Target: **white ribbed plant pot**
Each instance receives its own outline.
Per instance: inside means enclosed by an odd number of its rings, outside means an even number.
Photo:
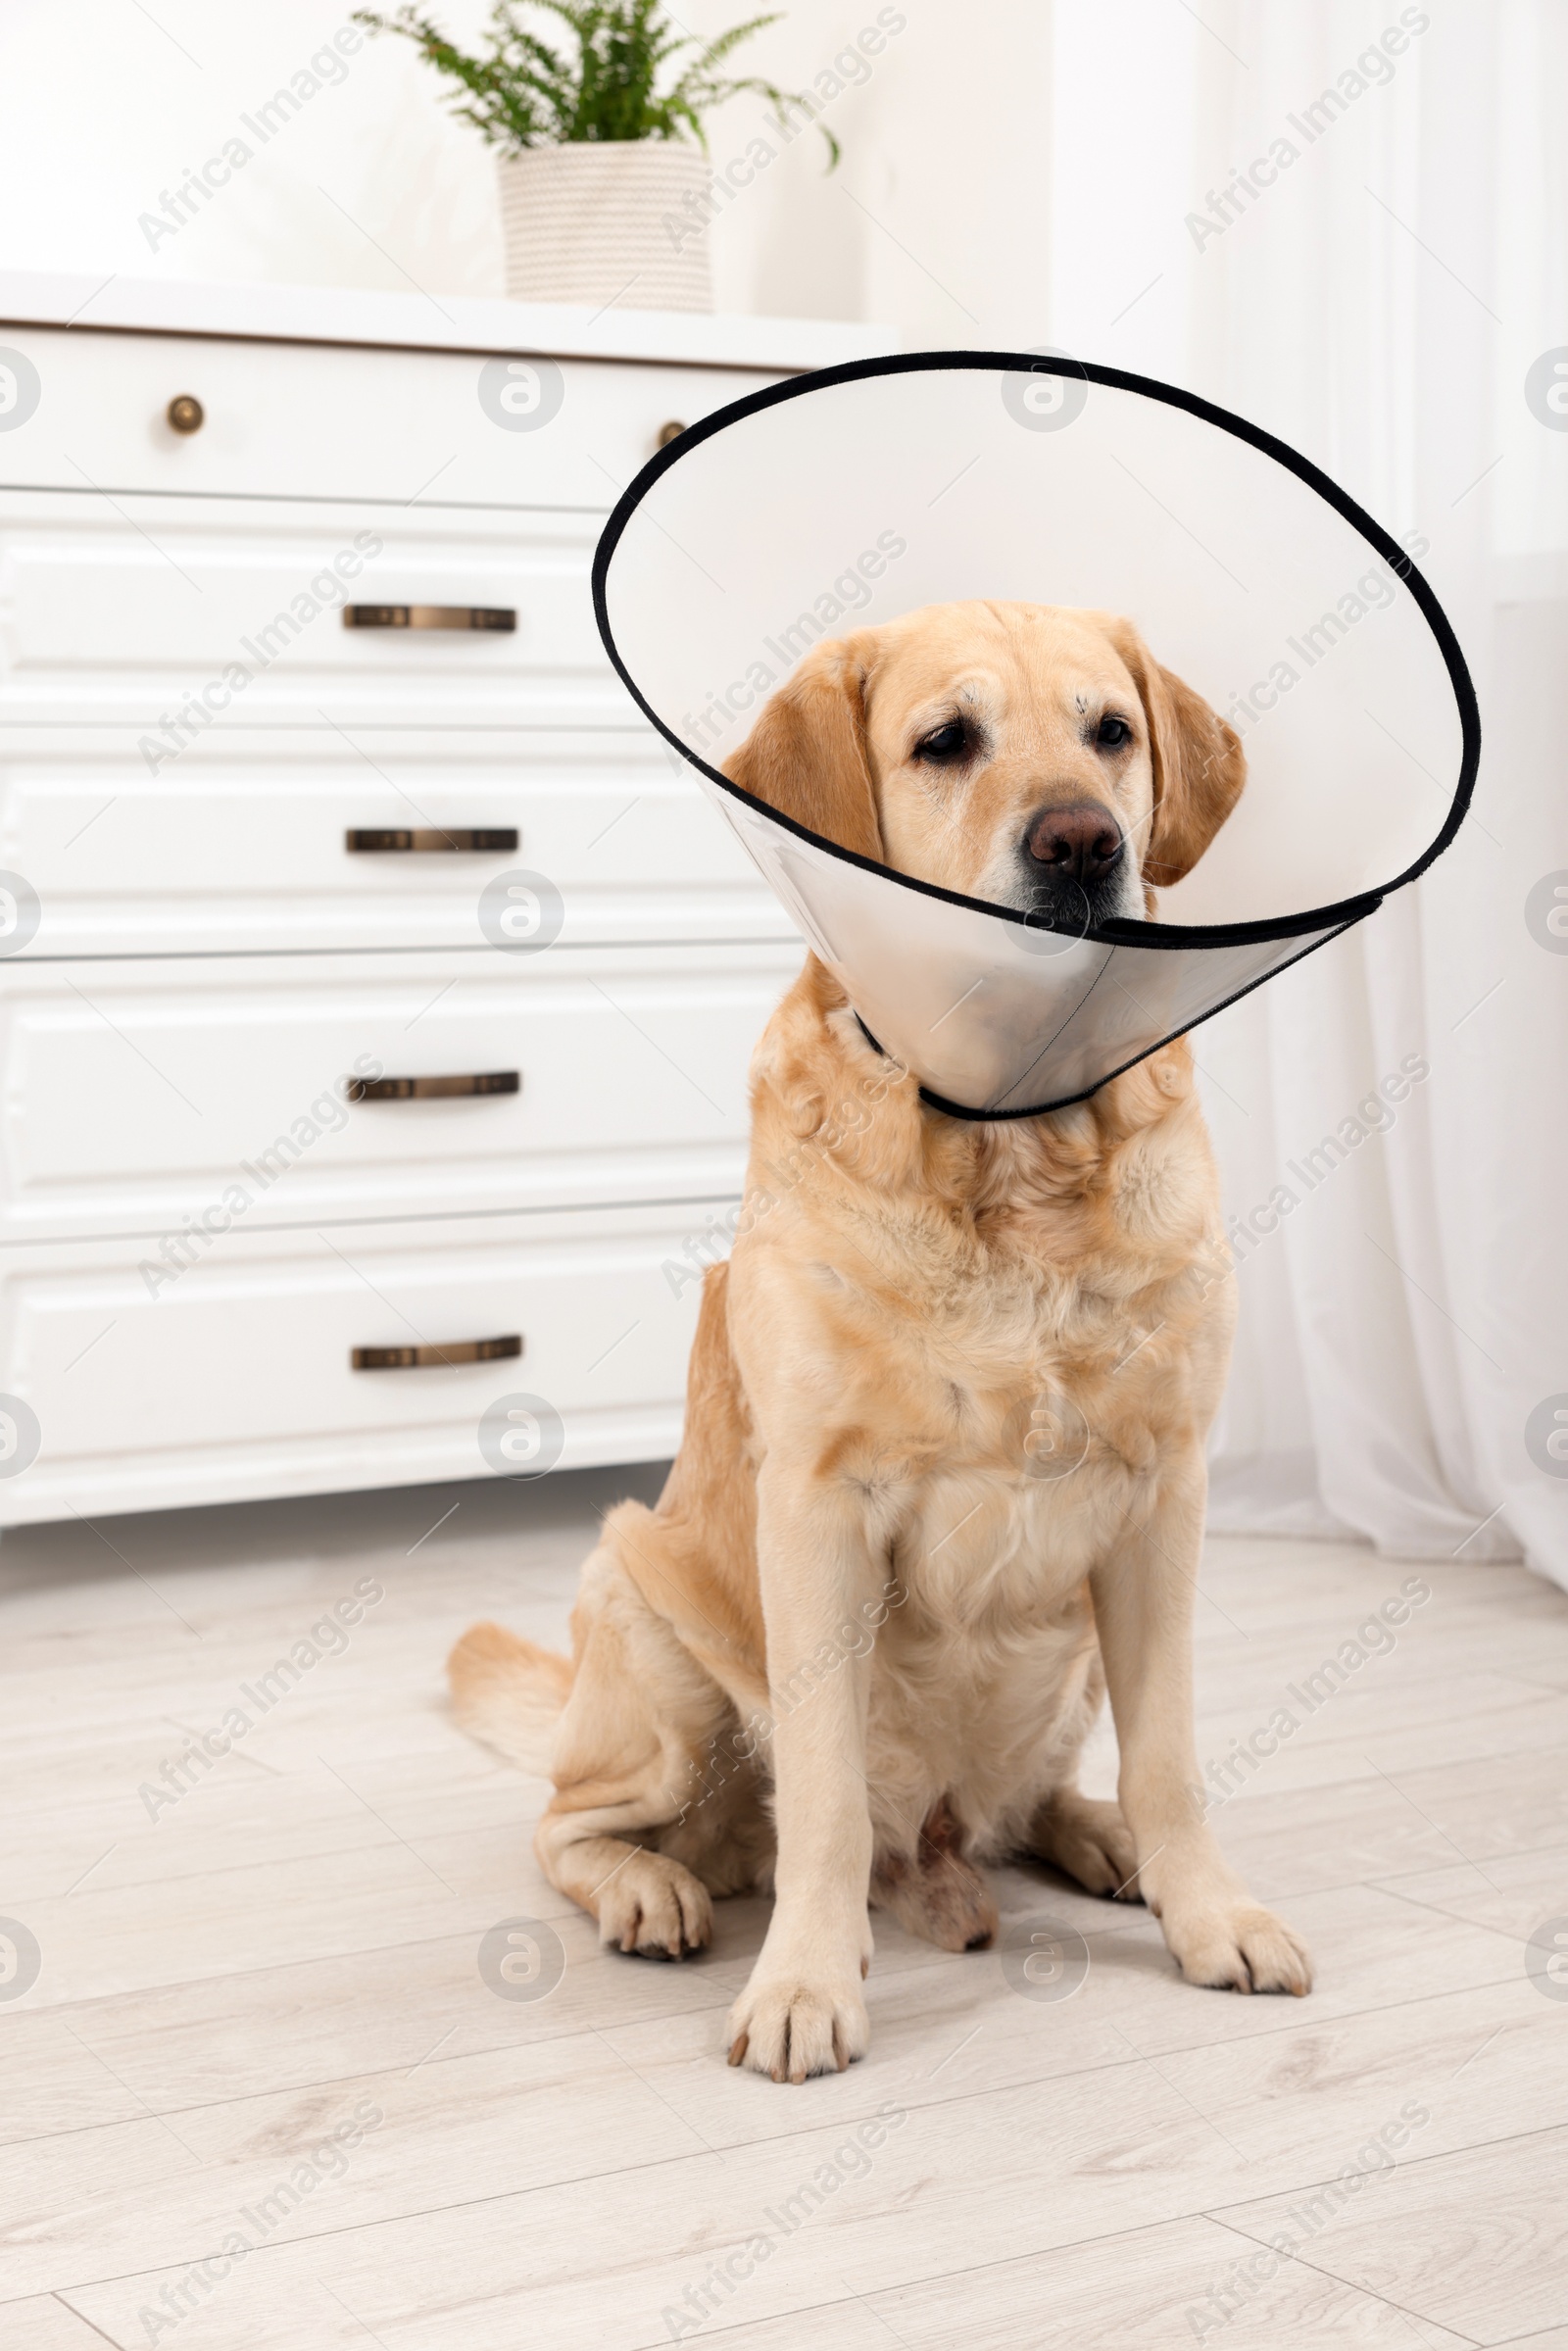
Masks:
[[[666,140],[570,143],[503,156],[498,165],[509,299],[689,312],[711,311],[711,284],[704,209],[689,209],[684,199],[701,196],[712,170],[701,150]]]

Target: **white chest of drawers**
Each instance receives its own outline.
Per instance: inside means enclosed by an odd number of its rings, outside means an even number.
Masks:
[[[598,647],[587,586],[601,520],[669,422],[685,423],[779,374],[887,348],[874,330],[788,322],[635,318],[310,291],[91,287],[0,277],[0,1522],[469,1476],[533,1463],[529,1444],[481,1437],[514,1405],[564,1465],[660,1457],[676,1444],[699,1264],[742,1180],[748,1051],[801,954],[781,913],[625,697]],[[503,626],[345,626],[346,605],[372,621],[407,607],[510,617]],[[167,415],[176,395],[202,403],[200,428],[180,435]]]

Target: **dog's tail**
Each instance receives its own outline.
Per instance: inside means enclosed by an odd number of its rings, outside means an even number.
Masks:
[[[471,1627],[455,1645],[447,1664],[457,1717],[464,1729],[529,1772],[548,1776],[556,1727],[571,1691],[574,1670],[569,1660],[493,1623],[484,1621]]]

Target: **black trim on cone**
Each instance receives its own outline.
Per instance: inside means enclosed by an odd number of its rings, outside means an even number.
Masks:
[[[1183,1028],[1168,1033],[1078,1093],[1022,1108],[978,1108],[957,1104],[921,1084],[918,1090],[921,1102],[945,1115],[971,1123],[1010,1122],[1046,1115],[1089,1100],[1104,1086],[1237,1003],[1280,973],[1291,968],[1343,934],[1354,924],[1346,923],[1313,940],[1297,955],[1271,966],[1194,1018]],[[851,1011],[864,1039],[883,1059],[899,1059],[882,1047],[854,1005]]]
[[[681,758],[722,791],[821,851],[917,893],[1037,930],[1054,927],[1006,906],[965,896],[901,872],[818,836],[732,782],[692,751],[653,710],[620,657],[609,620],[606,590],[610,563],[631,515],[657,480],[703,442],[756,413],[835,385],[906,373],[973,371],[1059,374],[1141,395],[1186,412],[1259,450],[1315,491],[1358,532],[1408,587],[1442,653],[1460,715],[1462,744],[1458,782],[1443,828],[1419,858],[1392,881],[1328,906],[1253,922],[1194,926],[1115,920],[1069,935],[1106,946],[1135,945],[1147,950],[1224,948],[1349,927],[1377,909],[1385,897],[1419,877],[1451,842],[1470,805],[1480,757],[1480,715],[1472,680],[1451,626],[1429,584],[1406,553],[1358,504],[1308,460],[1261,428],[1183,389],[1097,364],[1029,354],[956,350],[898,355],[817,370],[745,396],[692,425],[644,465],[617,502],[598,542],[591,575],[595,616],[609,659],[639,709]],[[956,1116],[1012,1115],[965,1111],[943,1104]]]
[[[833,386],[903,374],[975,371],[1067,376],[1148,398],[1187,413],[1254,448],[1298,479],[1343,517],[1407,587],[1443,657],[1462,726],[1457,784],[1441,828],[1421,856],[1393,880],[1323,907],[1249,922],[1192,925],[1116,920],[1062,934],[1108,948],[1127,946],[1149,951],[1227,949],[1313,935],[1297,955],[1287,957],[1074,1095],[1017,1109],[987,1109],[958,1104],[921,1086],[920,1099],[937,1112],[967,1121],[994,1122],[1040,1116],[1089,1099],[1099,1089],[1375,911],[1388,894],[1417,879],[1452,841],[1469,808],[1479,763],[1482,727],[1473,683],[1452,628],[1426,578],[1389,533],[1319,467],[1268,432],[1188,391],[1118,369],[1043,354],[956,351],[899,355],[818,370],[745,396],[692,426],[643,466],[614,507],[596,548],[591,580],[596,619],[609,659],[637,707],[681,759],[727,796],[816,850],[918,894],[1023,927],[1056,929],[1020,910],[968,897],[897,870],[827,840],[740,787],[691,750],[653,709],[628,670],[614,640],[608,612],[608,569],[631,516],[661,476],[707,439],[766,409]],[[880,1054],[883,1051],[857,1011],[861,1032]]]

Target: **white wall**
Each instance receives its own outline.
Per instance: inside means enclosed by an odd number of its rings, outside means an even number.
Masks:
[[[160,193],[236,135],[257,146],[240,122],[317,54],[349,14],[331,0],[293,0],[266,10],[235,1],[151,0],[151,14],[127,0],[87,0],[67,17],[55,0],[11,0],[0,16],[0,259],[11,268],[60,269],[148,278],[264,279],[409,289],[411,278],[440,291],[497,291],[501,250],[486,176],[458,126],[447,122],[389,44],[367,44],[335,87],[324,87],[178,235],[150,248],[138,216],[157,209]]]
[[[711,231],[721,308],[882,321],[913,347],[1048,343],[1189,386],[1249,415],[1314,458],[1397,532],[1417,525],[1432,543],[1426,566],[1478,670],[1492,742],[1474,825],[1417,893],[1203,1031],[1199,1047],[1231,1206],[1266,1200],[1277,1169],[1415,1043],[1431,1053],[1430,1138],[1409,1117],[1329,1203],[1348,1233],[1301,1218],[1250,1279],[1223,1445],[1243,1519],[1318,1524],[1326,1511],[1396,1549],[1478,1557],[1522,1541],[1568,1579],[1555,1488],[1526,1459],[1528,1410],[1565,1386],[1561,1266],[1534,1245],[1553,1230],[1564,1146],[1560,1102],[1563,965],[1532,945],[1521,911],[1531,884],[1568,866],[1559,759],[1538,680],[1489,700],[1494,629],[1508,678],[1507,613],[1547,612],[1553,643],[1568,591],[1568,438],[1544,428],[1523,395],[1528,368],[1568,337],[1563,145],[1568,41],[1561,0],[1319,0],[1288,10],[1264,0],[895,0],[906,24],[830,113],[846,161],[830,177],[809,135],[781,152]],[[345,24],[342,0],[5,0],[0,15],[0,267],[495,294],[503,282],[491,159],[405,43],[369,42],[189,225],[152,251],[137,221]],[[1205,240],[1188,220],[1392,24],[1417,18],[1419,34],[1256,204]],[[745,59],[785,85],[814,84],[884,0],[796,0]],[[715,160],[742,152],[766,110],[748,98],[712,122]],[[745,15],[750,0],[680,0],[694,24],[712,31]],[[449,30],[472,33],[489,0],[427,0]]]
[[[370,39],[265,147],[240,122],[317,55],[349,16],[335,0],[150,0],[150,12],[128,0],[8,0],[0,16],[0,267],[242,281],[254,279],[480,294],[503,291],[490,151],[442,108],[441,85],[406,42]],[[917,346],[1044,339],[1051,8],[1025,0],[989,0],[982,14],[948,0],[898,0],[905,27],[830,109],[845,162],[828,177],[820,140],[803,136],[778,157],[712,229],[718,307],[780,315],[872,318],[896,325]],[[785,21],[761,33],[735,62],[789,87],[808,86],[875,17],[882,0],[794,0]],[[236,133],[257,151],[205,212],[152,249],[138,218]],[[712,155],[723,163],[762,127],[765,103],[743,97],[711,120]],[[487,14],[486,0],[431,0],[432,14],[452,33],[471,32]],[[702,0],[683,14],[713,31],[749,14],[747,0]]]

